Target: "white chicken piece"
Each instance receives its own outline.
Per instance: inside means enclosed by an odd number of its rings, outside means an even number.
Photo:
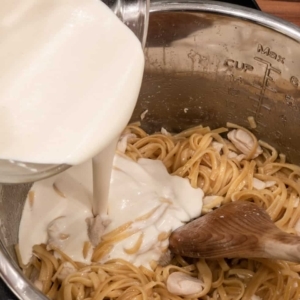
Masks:
[[[233,143],[236,148],[246,155],[250,155],[249,154],[254,146],[254,144],[253,140],[249,134],[245,131],[240,129],[234,129],[228,133],[228,139]],[[255,158],[260,155],[263,151],[259,145],[258,145],[256,150],[255,151],[255,152],[251,158]]]
[[[163,126],[161,129],[161,134],[165,135],[166,136],[171,136],[171,135]]]
[[[51,222],[49,224],[47,228],[48,237],[47,248],[49,250],[54,249],[52,248],[57,248],[61,249],[65,240],[67,240],[69,236],[67,233],[63,233],[66,229],[66,217],[62,216],[55,219]]]
[[[77,271],[75,267],[69,262],[65,262],[62,264],[62,268],[60,272],[57,277],[60,281],[62,281],[69,275]]]
[[[41,281],[37,279],[38,280],[33,281],[35,282],[33,283],[36,288],[40,291],[44,290],[43,289],[43,285],[42,281]]]
[[[241,161],[246,157],[244,154],[239,154],[239,155],[236,153],[232,151],[229,151],[228,156],[226,156],[230,159],[233,159],[234,158],[238,161],[240,162]]]
[[[204,206],[210,204],[216,200],[219,196],[215,195],[211,195],[209,196],[205,196],[203,199],[203,204]],[[220,207],[220,203],[219,203],[214,207]]]
[[[256,295],[252,295],[251,298],[251,300],[262,300],[262,298]]]
[[[267,181],[265,182],[260,180],[256,178],[253,178],[252,185],[253,183],[253,188],[258,190],[262,190],[266,188],[271,187],[277,183],[274,181]]]
[[[215,200],[218,196],[216,195],[211,195],[209,196],[205,196],[203,199],[203,204],[205,205],[209,204]]]
[[[212,148],[214,148],[219,154],[223,148],[224,145],[221,143],[213,141],[211,144]]]
[[[88,228],[88,234],[91,244],[95,247],[99,244],[102,236],[106,228],[111,222],[107,215],[102,215],[104,216],[96,215],[98,216],[86,219],[87,224]]]
[[[165,267],[165,266],[169,265],[173,257],[173,255],[169,249],[164,253],[163,253],[158,261],[158,264],[161,266]]]
[[[125,153],[126,151],[128,140],[128,139],[132,138],[136,138],[136,135],[131,133],[127,133],[129,134],[126,134],[120,137],[120,138],[117,144],[117,150],[121,152],[121,153]]]
[[[256,178],[253,178],[252,183],[254,189],[261,190],[265,189],[266,185],[264,182]]]
[[[199,279],[188,275],[182,272],[175,272],[171,274],[170,274],[167,280],[167,288],[169,292],[175,295],[185,296],[201,292],[203,289],[204,282]]]
[[[141,120],[144,120],[145,117],[148,112],[148,109],[144,111],[140,116]]]

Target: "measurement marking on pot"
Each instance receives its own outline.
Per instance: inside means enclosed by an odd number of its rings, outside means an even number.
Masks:
[[[263,47],[263,45],[259,44],[258,43],[257,52],[260,53],[261,53],[271,58],[276,60],[277,61],[282,63],[283,65],[285,62],[285,58],[282,56],[273,51],[272,51],[270,47]]]
[[[226,59],[224,63],[224,66],[226,66],[230,68],[235,68],[237,70],[246,72],[249,71],[253,71],[254,69],[254,67],[253,66],[246,63],[241,62],[231,59]]]
[[[264,115],[262,112],[257,112],[257,110],[260,104],[260,100],[257,98],[253,97],[249,97],[251,100],[255,102],[253,106],[254,109],[247,109],[247,111],[255,115],[256,123],[261,126],[263,127],[267,127],[266,126],[260,119],[262,119]],[[271,109],[268,105],[264,104],[262,104],[260,108],[262,108],[269,112]],[[267,99],[266,97],[263,99]]]
[[[249,112],[253,113],[258,120],[257,122],[260,125],[264,126],[264,124],[263,123],[259,121],[259,119],[263,117],[264,114],[262,109],[269,111],[272,109],[267,105],[263,102],[270,99],[264,95],[267,90],[274,93],[277,93],[277,90],[270,85],[271,82],[274,82],[272,75],[274,73],[281,75],[281,71],[277,68],[273,67],[271,63],[261,58],[257,57],[254,58],[254,59],[265,66],[265,72],[263,78],[262,84],[260,85],[253,83],[252,86],[256,88],[260,91],[258,95],[257,96],[259,97],[249,97],[253,102],[254,100],[253,111],[252,109],[248,109]]]

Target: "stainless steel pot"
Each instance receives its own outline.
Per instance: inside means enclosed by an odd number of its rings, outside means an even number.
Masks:
[[[149,110],[141,125],[150,132],[160,130],[162,126],[171,131],[178,131],[201,123],[212,127],[223,126],[229,121],[248,127],[247,117],[253,117],[257,125],[253,132],[262,139],[270,143],[286,154],[292,163],[300,163],[299,143],[300,139],[300,69],[300,29],[288,23],[260,12],[235,6],[228,6],[215,2],[186,0],[180,1],[166,0],[162,1],[152,1],[146,53],[146,69],[139,100],[131,121],[139,120],[142,112]],[[17,242],[18,228],[25,197],[30,185],[4,186],[0,187],[0,274],[18,297],[25,300],[45,299],[22,275],[16,263],[13,245]]]

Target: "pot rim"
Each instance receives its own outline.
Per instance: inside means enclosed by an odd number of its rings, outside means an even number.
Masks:
[[[300,27],[276,17],[270,15],[254,9],[246,8],[241,6],[213,1],[193,0],[151,0],[149,13],[183,11],[210,13],[224,15],[246,20],[269,28],[300,42]],[[35,288],[23,275],[16,262],[11,257],[7,251],[2,241],[0,239],[0,276],[17,298],[24,300],[47,300],[48,298]]]
[[[271,29],[275,31],[283,34],[293,39],[298,42],[300,42],[300,27],[294,24],[277,17],[271,15],[255,9],[245,7],[238,5],[221,2],[218,1],[202,0],[151,0],[151,3],[149,12],[152,13],[172,11],[190,11],[205,12],[212,13],[234,17],[255,23]]]

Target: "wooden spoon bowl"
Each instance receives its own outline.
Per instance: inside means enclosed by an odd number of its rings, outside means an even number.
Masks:
[[[247,201],[236,201],[225,205],[179,228],[172,233],[169,240],[169,249],[173,253],[188,257],[197,258],[265,258],[280,259],[289,261],[300,262],[300,237],[289,234],[282,231],[273,223],[266,211],[255,204]]]

